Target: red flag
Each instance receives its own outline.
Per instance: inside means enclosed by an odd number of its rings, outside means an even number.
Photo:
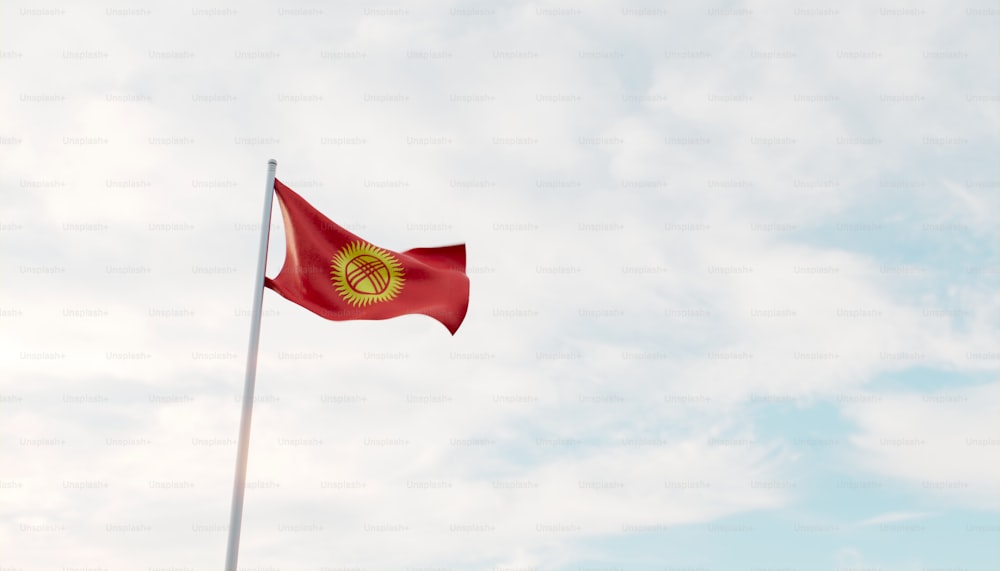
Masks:
[[[282,211],[286,234],[286,256],[283,267],[275,278],[265,278],[265,285],[287,299],[327,319],[338,321],[349,320],[378,320],[416,313],[427,315],[442,322],[453,335],[462,323],[468,308],[469,280],[465,272],[465,244],[432,248],[418,248],[399,253],[375,246],[335,224],[280,181],[276,179],[274,187]]]

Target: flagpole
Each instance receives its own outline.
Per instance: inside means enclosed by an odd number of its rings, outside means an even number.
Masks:
[[[226,571],[236,571],[238,555],[248,460],[249,442],[260,332],[266,260],[268,248],[270,224],[277,160],[269,159],[268,165],[258,262],[255,284],[252,316],[246,367],[236,464],[235,470],[225,568]]]

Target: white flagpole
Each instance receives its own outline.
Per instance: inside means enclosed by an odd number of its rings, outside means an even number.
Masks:
[[[246,367],[236,464],[231,509],[225,568],[226,571],[236,571],[242,518],[248,458],[249,442],[260,332],[265,273],[276,168],[277,164],[276,160],[270,158],[268,165],[257,272],[255,282],[254,299]]]

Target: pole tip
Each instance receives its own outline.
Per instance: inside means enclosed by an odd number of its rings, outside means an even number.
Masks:
[[[272,159],[269,159],[268,164],[271,165],[277,165],[277,163],[276,159]]]

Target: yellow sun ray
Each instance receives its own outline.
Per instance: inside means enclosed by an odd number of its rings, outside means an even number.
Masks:
[[[336,253],[331,260],[331,278],[333,285],[344,300],[352,305],[363,307],[373,303],[388,301],[396,297],[402,289],[405,282],[404,271],[401,263],[390,252],[365,242],[356,241],[348,244]]]

